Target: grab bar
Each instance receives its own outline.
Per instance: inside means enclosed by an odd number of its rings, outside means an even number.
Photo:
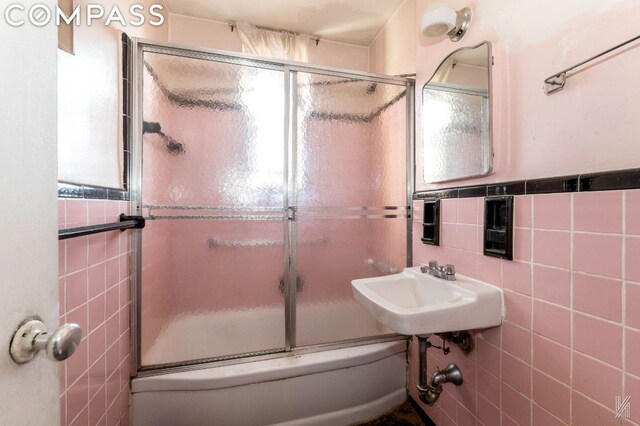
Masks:
[[[628,40],[589,58],[579,63],[565,69],[549,77],[544,80],[544,90],[545,94],[549,95],[563,89],[565,85],[567,77],[567,73],[579,67],[595,60],[630,43],[640,39],[640,34]]]
[[[145,219],[140,216],[129,216],[122,213],[119,217],[120,221],[118,222],[94,225],[58,230],[58,240],[63,240],[83,236],[104,232],[119,230],[123,231],[127,229],[141,229],[145,227]]]

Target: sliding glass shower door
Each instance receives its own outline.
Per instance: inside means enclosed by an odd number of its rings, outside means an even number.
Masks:
[[[296,203],[297,208],[296,237],[297,292],[296,303],[296,345],[303,346],[389,334],[390,330],[377,323],[352,297],[351,280],[400,272],[407,263],[407,189],[406,185],[407,125],[406,86],[320,73],[296,72],[292,78],[296,89],[292,98],[294,121]]]
[[[285,347],[284,328],[284,299],[279,284],[283,277],[284,260],[283,191],[285,155],[284,122],[284,71],[282,66],[260,66],[223,57],[194,58],[146,52],[143,56],[142,208],[148,224],[142,234],[141,309],[141,332],[142,366],[281,350]]]
[[[142,132],[133,151],[139,156],[135,205],[148,222],[139,239],[141,257],[137,264],[137,345],[138,367],[145,369],[289,351],[299,347],[375,337],[392,332],[377,323],[353,300],[350,281],[356,278],[392,274],[407,265],[408,220],[407,179],[408,132],[407,83],[399,79],[386,79],[288,64],[146,44],[138,46],[138,118]]]

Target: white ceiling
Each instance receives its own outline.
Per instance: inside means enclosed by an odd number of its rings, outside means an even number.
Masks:
[[[365,46],[369,46],[377,34],[404,0],[164,0],[168,11],[172,13],[225,22],[244,21],[257,25],[316,35],[329,40]]]

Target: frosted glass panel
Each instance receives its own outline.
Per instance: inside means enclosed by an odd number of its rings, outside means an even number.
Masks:
[[[297,81],[298,100],[297,117],[298,157],[297,179],[299,205],[318,206],[363,206],[406,205],[406,151],[407,137],[406,90],[404,86],[313,74],[299,73]]]
[[[144,164],[143,179],[144,204],[248,207],[255,206],[283,206],[284,126],[284,74],[282,69],[264,69],[236,64],[150,53],[144,53],[144,75],[143,118],[148,123],[143,139]]]
[[[488,119],[488,99],[486,94],[465,93],[456,91],[449,91],[445,88],[438,89],[425,87],[422,110],[424,151],[424,159],[423,178],[425,182],[434,182],[475,175],[490,168],[489,132]]]
[[[142,365],[153,365],[275,349],[284,348],[284,296],[279,289],[283,275],[283,226],[281,222],[236,220],[232,221],[156,220],[148,221],[143,233],[142,284],[141,312],[142,316]]]
[[[336,219],[326,220],[302,219],[298,222],[297,247],[298,275],[297,312],[297,344],[301,346],[394,333],[377,322],[353,299],[351,284],[352,279],[386,275],[401,271],[406,263],[406,219],[368,219],[354,220]],[[323,240],[322,244],[312,243]]]
[[[297,89],[296,131],[297,139],[296,193],[299,218],[296,237],[298,289],[296,303],[297,326],[296,345],[302,346],[383,335],[393,332],[378,323],[353,299],[350,280],[399,272],[405,267],[407,230],[404,207],[407,202],[406,183],[407,123],[406,86],[308,73],[298,73],[294,85]],[[392,213],[400,217],[384,219],[357,218],[363,216],[378,216]],[[398,206],[400,210],[380,210],[379,206]]]
[[[143,365],[172,363],[255,352],[283,350],[285,344],[284,313],[284,296],[280,290],[284,267],[283,227],[284,133],[284,73],[282,68],[266,69],[239,64],[228,59],[222,62],[145,52],[143,80],[143,116],[145,122],[143,140],[143,214],[148,220],[142,238],[141,356]]]
[[[141,361],[143,366],[166,364],[285,350],[285,266],[291,260],[298,276],[295,347],[383,335],[392,333],[365,312],[352,297],[351,279],[397,273],[407,265],[406,181],[407,131],[406,86],[291,71],[291,111],[285,111],[284,67],[278,65],[250,66],[251,61],[204,54],[191,58],[146,52],[143,57],[142,213],[148,220],[142,236],[141,313]],[[290,205],[298,220],[284,223],[284,180]],[[285,116],[292,116],[290,146],[285,146]],[[293,257],[284,249],[285,232],[291,232]],[[285,176],[285,160],[291,166]]]

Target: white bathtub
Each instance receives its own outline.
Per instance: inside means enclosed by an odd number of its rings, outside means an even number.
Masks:
[[[344,425],[378,416],[406,399],[406,340],[392,341],[238,364],[134,379],[132,383],[133,424],[137,426],[274,425]]]

